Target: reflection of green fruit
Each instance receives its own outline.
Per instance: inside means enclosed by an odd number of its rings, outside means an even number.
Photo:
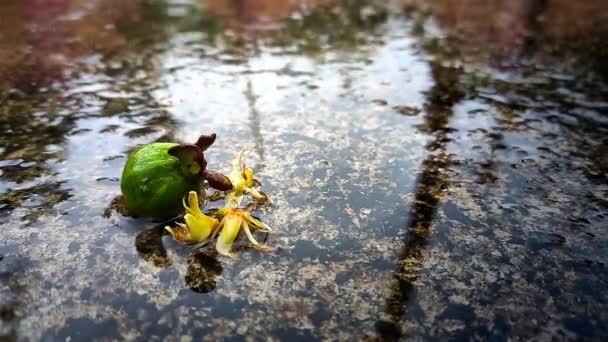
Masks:
[[[130,211],[137,215],[159,218],[167,218],[183,212],[182,199],[191,191],[199,192],[203,179],[203,172],[206,164],[201,150],[194,145],[180,145],[173,143],[151,143],[137,149],[131,153],[124,167],[121,180],[121,190]]]

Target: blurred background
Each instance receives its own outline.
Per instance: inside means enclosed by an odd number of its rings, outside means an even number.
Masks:
[[[608,206],[608,3],[600,1],[530,0],[331,1],[247,0],[214,1],[175,0],[6,0],[0,3],[0,284],[0,340],[181,339],[387,339],[598,339],[608,335],[605,220]],[[226,172],[234,152],[247,145],[247,159],[271,202],[254,213],[282,233],[259,237],[277,250],[262,254],[241,241],[237,260],[218,258],[208,250],[179,245],[163,234],[158,222],[124,216],[119,209],[119,176],[129,150],[152,141],[193,142],[199,134],[214,131],[219,137],[206,156],[211,168]]]

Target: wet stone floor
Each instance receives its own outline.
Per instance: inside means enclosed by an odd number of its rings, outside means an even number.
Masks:
[[[608,24],[604,2],[538,1],[253,1],[64,1],[7,0],[0,3],[0,341],[214,340],[601,340],[608,336],[608,249],[606,232],[608,209]],[[239,238],[233,259],[217,256],[210,247],[195,248],[177,244],[152,220],[123,216],[116,203],[122,167],[130,150],[153,141],[193,142],[201,133],[214,131],[219,138],[206,154],[210,168],[227,172],[234,152],[247,145],[247,160],[271,202],[253,212],[280,232],[256,237],[276,249],[261,253]]]

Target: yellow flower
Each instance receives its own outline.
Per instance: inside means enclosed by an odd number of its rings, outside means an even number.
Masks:
[[[190,244],[200,242],[208,238],[218,227],[219,222],[216,218],[208,216],[202,213],[199,207],[197,192],[190,191],[188,195],[188,201],[187,205],[184,198],[183,205],[186,211],[184,218],[186,224],[180,223],[176,223],[177,227],[172,228],[168,226],[164,228],[178,241]]]
[[[230,252],[233,242],[238,236],[241,228],[244,230],[249,240],[254,247],[260,249],[267,249],[267,247],[257,242],[252,233],[252,230],[258,229],[263,231],[270,232],[272,229],[267,225],[254,217],[246,210],[239,208],[233,208],[225,207],[218,210],[217,213],[223,217],[216,231],[217,232],[221,227],[222,230],[216,244],[216,249],[221,255],[231,256]]]
[[[233,189],[227,193],[225,200],[228,207],[238,207],[241,201],[243,194],[248,193],[258,200],[266,200],[266,195],[253,188],[254,183],[253,178],[253,171],[251,168],[247,168],[246,164],[242,161],[243,155],[246,150],[244,147],[242,150],[237,153],[231,164],[233,169],[228,177],[233,186]]]

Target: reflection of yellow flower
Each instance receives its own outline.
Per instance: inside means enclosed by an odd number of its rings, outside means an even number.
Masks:
[[[229,176],[229,178],[234,188],[226,194],[226,205],[229,207],[236,207],[240,204],[243,194],[248,193],[258,200],[266,200],[266,195],[253,188],[254,181],[253,180],[253,171],[251,168],[247,168],[245,163],[242,161],[243,155],[246,150],[245,148],[237,153],[232,163],[232,170]]]
[[[186,211],[184,218],[185,224],[181,223],[177,223],[178,226],[173,228],[166,226],[165,229],[177,240],[184,243],[195,243],[203,241],[210,236],[213,231],[215,231],[218,226],[218,220],[213,217],[208,216],[202,213],[199,207],[197,193],[191,190],[188,195],[188,204],[184,200],[183,204]]]
[[[270,227],[254,217],[246,210],[239,208],[235,208],[223,207],[216,212],[224,217],[219,224],[218,229],[222,228],[222,230],[216,244],[216,248],[219,253],[223,255],[230,256],[231,247],[235,239],[237,238],[241,228],[242,228],[253,246],[259,249],[265,249],[264,245],[257,242],[252,233],[252,230],[258,229],[268,232],[272,231]]]

